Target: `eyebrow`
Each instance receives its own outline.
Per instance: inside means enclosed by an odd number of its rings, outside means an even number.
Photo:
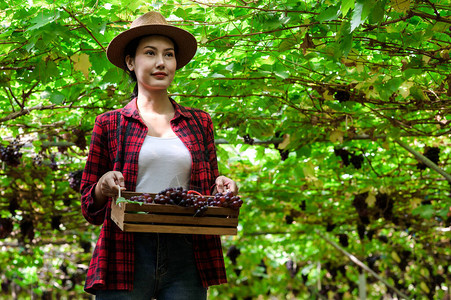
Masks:
[[[154,50],[158,50],[156,47],[147,45],[148,46],[144,46],[144,49],[149,48]],[[164,49],[164,51],[173,50],[175,51],[175,49],[171,47],[172,48],[168,48]]]

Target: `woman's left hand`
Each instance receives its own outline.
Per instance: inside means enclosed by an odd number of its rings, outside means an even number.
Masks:
[[[234,196],[238,194],[238,188],[236,182],[229,178],[221,175],[222,176],[218,176],[215,181],[216,185],[216,192],[224,194],[228,192],[232,192]]]

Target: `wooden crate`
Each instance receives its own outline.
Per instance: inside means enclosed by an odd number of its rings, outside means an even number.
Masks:
[[[176,205],[158,204],[141,204],[121,202],[118,205],[114,199],[111,206],[111,218],[118,226],[122,230],[128,232],[149,232],[168,233],[191,234],[226,235],[237,235],[237,230],[239,210],[235,210],[230,208],[212,207],[208,208],[204,216],[194,218],[195,208],[189,207],[181,207]],[[121,196],[129,200],[132,196],[141,194],[142,193],[128,192],[123,192]],[[153,198],[156,194],[151,194]]]

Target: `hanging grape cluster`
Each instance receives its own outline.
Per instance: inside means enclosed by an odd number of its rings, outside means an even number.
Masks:
[[[253,145],[254,143],[254,139],[252,138],[251,137],[249,134],[247,134],[243,136],[244,143],[246,144]]]
[[[74,129],[73,130],[73,135],[75,138],[74,142],[76,146],[82,150],[86,149],[87,145],[85,134],[85,131],[81,130],[83,129],[76,128]]]
[[[294,278],[299,271],[300,269],[298,264],[291,259],[289,259],[286,263],[286,267],[289,272],[291,278]]]
[[[336,148],[335,150],[334,148],[334,153],[336,156],[340,156],[342,160],[344,165],[347,166],[351,163],[353,165],[355,169],[361,169],[363,161],[364,161],[364,157],[362,154],[358,155],[354,153],[352,153],[347,150],[343,148]]]
[[[438,164],[439,160],[439,156],[440,150],[438,147],[426,147],[425,149],[424,156],[428,158],[431,161],[436,164]],[[420,170],[425,170],[427,167],[428,166],[421,162],[417,164],[417,168]]]
[[[20,225],[21,239],[23,240],[27,239],[31,242],[33,239],[35,235],[35,231],[34,224],[31,217],[29,216],[25,216],[20,222],[19,227]]]
[[[13,223],[11,219],[9,218],[0,218],[0,239],[3,239],[9,236],[11,233],[13,229]]]
[[[58,165],[56,161],[56,155],[54,154],[52,154],[50,158],[50,162],[49,166],[51,170],[55,171],[58,170]]]
[[[83,170],[76,170],[78,171],[70,172],[69,175],[69,179],[68,179],[70,187],[75,191],[78,192],[80,191],[81,180],[82,178]]]
[[[339,90],[334,94],[334,98],[340,102],[338,103],[342,103],[350,100],[351,98],[351,96],[349,92],[345,90]]]
[[[388,221],[393,219],[393,214],[394,200],[384,193],[377,193],[376,198],[375,206],[371,208],[367,204],[366,200],[368,197],[368,191],[360,194],[355,195],[354,199],[352,203],[358,214],[361,223],[365,225],[369,225],[371,220],[376,220],[382,217]]]
[[[9,144],[5,147],[2,145],[0,145],[0,160],[10,166],[15,167],[19,165],[22,154],[20,151],[23,145],[19,144],[19,141],[16,139]]]
[[[235,245],[231,245],[228,249],[226,254],[229,258],[234,266],[238,262],[236,261],[239,255],[241,255],[241,250]]]
[[[239,209],[243,203],[239,196],[236,196],[229,192],[225,194],[218,193],[213,197],[206,197],[195,191],[185,189],[181,187],[175,187],[177,188],[170,187],[157,193],[153,198],[150,193],[145,193],[130,197],[129,201],[135,201],[149,204],[153,203],[158,204],[165,204],[176,205],[184,207],[194,207],[196,211],[194,216],[200,216],[204,215],[208,207],[228,207],[234,209]]]
[[[278,150],[282,161],[285,161],[289,156],[289,151],[284,149],[280,149],[278,148],[280,143],[276,142],[274,144],[275,149],[277,149]],[[282,136],[281,132],[276,132],[275,134],[275,138],[277,139],[281,137],[283,137]]]

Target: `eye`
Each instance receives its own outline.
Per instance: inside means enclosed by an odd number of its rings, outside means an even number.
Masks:
[[[166,55],[168,57],[174,57],[175,56],[174,52],[167,52]]]
[[[149,50],[144,53],[147,55],[155,55],[154,51],[150,50]]]

